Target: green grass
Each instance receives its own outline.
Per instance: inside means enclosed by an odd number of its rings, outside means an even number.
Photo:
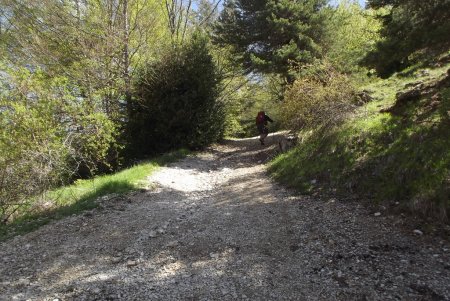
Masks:
[[[304,142],[291,152],[278,156],[271,164],[269,169],[275,178],[305,193],[309,193],[317,186],[328,187],[336,190],[340,193],[346,194],[350,191],[378,201],[401,201],[405,208],[428,215],[436,214],[445,219],[450,211],[449,190],[450,168],[450,88],[440,90],[441,100],[438,107],[431,110],[429,105],[432,99],[426,98],[408,104],[401,108],[401,114],[380,113],[380,109],[387,108],[394,104],[396,93],[405,89],[406,84],[421,81],[427,82],[434,80],[444,73],[450,66],[445,66],[440,68],[430,69],[423,76],[419,68],[407,76],[394,76],[387,80],[379,80],[363,88],[374,92],[375,100],[362,107],[345,123],[331,131],[310,134],[304,137]]]
[[[40,197],[42,203],[46,203],[48,210],[43,206],[37,206],[33,203],[34,211],[29,208],[24,208],[22,212],[12,223],[5,225],[0,225],[0,241],[7,239],[13,236],[28,233],[52,221],[98,207],[97,201],[100,197],[113,194],[118,195],[122,195],[135,190],[148,188],[146,178],[160,167],[188,155],[188,150],[181,150],[166,154],[123,170],[114,174],[99,176],[92,179],[82,180],[77,180],[74,184],[57,189],[46,193]]]

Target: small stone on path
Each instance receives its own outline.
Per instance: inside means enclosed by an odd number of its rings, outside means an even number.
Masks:
[[[415,234],[420,236],[424,234],[423,233],[421,230],[416,229],[412,232]]]
[[[131,260],[130,259],[127,263],[127,266],[130,267],[136,266],[138,264],[137,261]]]
[[[111,262],[114,264],[116,264],[120,262],[122,258],[120,257],[116,257],[112,258]]]
[[[168,243],[167,246],[168,247],[172,248],[178,246],[179,242],[178,244],[178,241],[172,241]]]

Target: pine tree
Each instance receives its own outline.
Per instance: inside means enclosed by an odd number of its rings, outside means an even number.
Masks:
[[[364,60],[365,65],[376,69],[379,75],[385,77],[411,64],[411,55],[419,50],[426,49],[430,52],[435,50],[446,49],[450,46],[449,31],[450,33],[450,0],[369,0],[368,5],[373,8],[385,8],[388,12],[380,16],[383,23],[383,28],[381,32],[383,39],[378,43],[375,51],[369,53]]]
[[[293,67],[312,62],[315,58],[320,57],[321,53],[320,43],[323,35],[323,16],[320,11],[326,5],[326,0],[229,0],[224,2],[224,8],[215,29],[214,41],[220,45],[231,45],[238,61],[250,72],[281,74],[288,81],[294,80],[289,70]]]

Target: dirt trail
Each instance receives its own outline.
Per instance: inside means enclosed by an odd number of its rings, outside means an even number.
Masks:
[[[0,246],[0,300],[450,300],[450,246],[448,241],[426,235],[415,235],[412,230],[401,226],[402,218],[384,215],[376,216],[363,205],[322,197],[297,196],[270,180],[266,174],[264,164],[275,148],[276,137],[268,137],[272,144],[262,148],[256,139],[234,140],[215,146],[200,154],[190,157],[164,168],[149,179],[155,189],[124,197],[105,200],[98,209],[50,224],[32,233],[3,242]]]

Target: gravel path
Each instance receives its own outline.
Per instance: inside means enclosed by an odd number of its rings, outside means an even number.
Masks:
[[[102,201],[100,208],[47,225],[36,231],[0,244],[0,300],[450,300],[450,245],[447,239],[414,233],[399,216],[390,216],[382,211],[380,216],[361,204],[321,196],[309,197],[296,195],[270,180],[266,174],[264,165],[276,145],[261,147],[256,139],[228,141],[164,168],[149,179],[154,188],[148,191]],[[277,141],[277,137],[270,137],[269,142]]]

